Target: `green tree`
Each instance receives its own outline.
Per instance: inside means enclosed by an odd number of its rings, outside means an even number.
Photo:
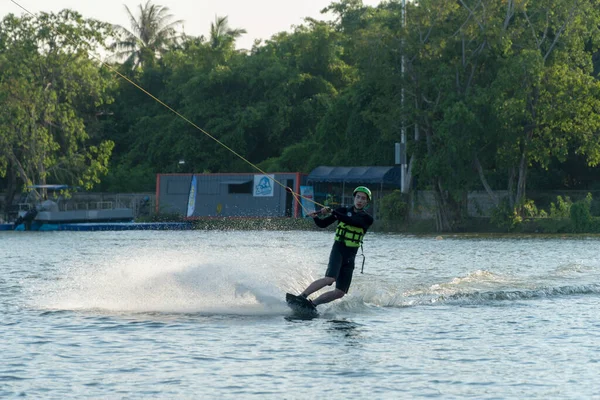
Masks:
[[[113,81],[108,73],[88,57],[89,52],[99,46],[103,46],[110,33],[110,26],[94,20],[86,20],[73,11],[65,10],[57,14],[41,14],[36,17],[25,16],[18,18],[9,14],[0,24],[0,163],[0,176],[8,176],[8,181],[24,184],[44,184],[49,180],[91,188],[107,170],[108,161],[114,144],[109,140],[101,141],[96,132],[88,130],[87,126],[92,125],[102,107],[112,101],[109,92]],[[16,186],[11,184],[7,203],[11,202]]]
[[[510,193],[510,205],[520,211],[525,202],[528,169],[534,164],[546,169],[552,159],[565,160],[570,148],[587,156],[590,163],[597,164],[598,142],[591,139],[598,128],[598,84],[592,76],[591,60],[598,29],[598,11],[591,1],[546,0],[523,2],[473,2],[443,3],[425,0],[409,8],[405,50],[408,61],[406,88],[412,101],[406,102],[405,115],[420,132],[410,147],[419,157],[418,174],[435,193],[438,205],[438,229],[449,230],[459,220],[465,191],[474,188],[474,177],[478,175],[480,183],[494,198],[487,176],[506,171],[504,182]]]
[[[176,28],[183,23],[182,19],[173,21],[173,15],[169,13],[168,7],[153,4],[151,0],[148,0],[144,5],[140,4],[136,17],[125,4],[125,9],[130,20],[131,30],[116,24],[115,27],[116,31],[120,33],[118,40],[112,45],[111,50],[116,51],[115,56],[120,59],[126,59],[125,63],[135,69],[139,66],[143,67],[149,64],[152,64],[177,42],[179,35]]]
[[[499,71],[496,79],[491,86],[494,93],[493,106],[499,121],[499,155],[509,171],[509,185],[511,205],[519,206],[525,200],[528,171],[534,163],[545,169],[554,158],[564,163],[570,151],[585,155],[591,166],[600,163],[600,144],[593,138],[600,127],[600,118],[597,111],[600,107],[600,84],[593,76],[592,48],[595,52],[598,47],[598,28],[600,21],[600,11],[594,1],[570,1],[554,0],[520,4],[513,9],[514,15],[508,25],[508,37],[510,44],[498,59]]]
[[[227,15],[222,17],[216,16],[215,21],[211,23],[210,30],[210,36],[209,41],[211,49],[228,50],[233,49],[235,45],[235,41],[243,35],[247,33],[246,29],[238,28],[233,29],[229,27]]]
[[[285,152],[286,147],[313,141],[317,123],[327,110],[331,100],[337,93],[336,86],[344,85],[347,79],[344,75],[345,64],[339,59],[341,50],[338,41],[339,36],[328,23],[309,21],[308,25],[299,27],[292,34],[280,33],[263,46],[255,48],[250,54],[235,52],[225,61],[216,63],[208,60],[214,49],[207,43],[193,37],[182,44],[182,48],[170,53],[163,58],[164,78],[168,80],[163,92],[154,92],[192,121],[254,164],[258,164],[270,158],[275,159],[282,157],[281,162],[270,162],[273,168],[306,170],[309,160],[292,157],[292,150]],[[131,155],[135,152],[141,163],[144,158],[163,171],[174,172],[179,170],[178,159],[186,159],[185,168],[191,171],[252,171],[251,167],[199,131],[182,120],[157,110],[147,110],[131,125],[127,137],[137,139],[128,148]]]
[[[550,184],[571,178],[563,172],[569,159],[595,166],[598,162],[598,81],[593,68],[598,52],[598,11],[591,0],[529,0],[525,2],[465,0],[450,2],[427,0],[406,3],[407,25],[403,25],[400,1],[384,2],[376,7],[365,7],[360,0],[342,0],[327,8],[338,16],[335,22],[308,20],[290,32],[281,32],[246,53],[234,50],[235,30],[230,29],[225,18],[215,18],[209,39],[188,37],[162,55],[159,63],[149,64],[133,73],[142,86],[250,161],[268,170],[299,170],[307,172],[319,164],[344,165],[392,165],[394,144],[405,129],[408,134],[409,176],[415,176],[414,187],[435,192],[438,230],[453,230],[465,216],[467,191],[485,189],[499,206],[495,190],[510,189],[509,215],[526,213],[526,189],[533,179]],[[109,179],[116,184],[125,176],[150,186],[155,172],[228,171],[249,171],[253,168],[127,83],[121,86],[105,133],[116,141],[114,174]],[[183,171],[177,161],[186,160]]]

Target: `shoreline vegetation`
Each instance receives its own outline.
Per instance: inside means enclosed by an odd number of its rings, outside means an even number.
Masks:
[[[537,193],[535,199],[529,199],[521,208],[525,211],[520,214],[507,204],[502,201],[498,207],[481,207],[481,198],[467,201],[461,205],[463,212],[452,224],[453,230],[440,230],[436,220],[436,210],[435,205],[403,195],[398,189],[377,199],[377,205],[371,211],[376,220],[370,231],[378,232],[443,235],[458,234],[600,234],[600,195],[594,190],[595,199],[590,192],[574,191],[558,196],[551,193]],[[137,209],[135,222],[190,222],[196,230],[278,230],[285,231],[300,230],[309,231],[318,229],[311,218],[297,218],[260,216],[244,217],[240,216],[200,217],[189,219],[177,213]],[[101,193],[96,201],[117,198],[115,194]],[[84,198],[87,202],[94,200],[93,194],[87,193]],[[148,194],[134,194],[133,198],[140,198]],[[0,205],[4,196],[0,195]]]
[[[490,209],[487,215],[465,215],[453,222],[454,229],[450,231],[440,230],[435,217],[435,212],[430,212],[431,217],[428,218],[410,211],[409,200],[397,190],[379,199],[375,222],[370,231],[377,232],[420,234],[500,234],[504,233],[517,234],[600,234],[600,201],[594,200],[591,192],[573,201],[570,196],[556,196],[554,201],[540,201],[539,208],[533,200],[528,200],[521,208],[527,212],[521,213],[515,212],[514,208],[502,201],[498,207]],[[178,222],[191,221],[195,229],[212,230],[317,230],[311,218],[268,217],[198,217],[190,220],[176,213],[163,213],[159,212],[137,218],[135,222]]]
[[[372,225],[371,232],[388,233],[397,233],[454,236],[489,234],[495,235],[512,234],[544,235],[585,234],[600,234],[600,218],[594,217],[584,226],[570,218],[530,218],[512,227],[500,226],[494,224],[491,217],[466,218],[461,224],[460,229],[444,232],[436,231],[435,220],[419,220],[410,222],[378,220]],[[310,218],[264,217],[202,217],[189,221],[198,230],[244,230],[317,231],[318,229]],[[186,222],[183,217],[176,215],[157,214],[148,217],[138,218],[135,222]],[[334,227],[328,230],[334,231]]]

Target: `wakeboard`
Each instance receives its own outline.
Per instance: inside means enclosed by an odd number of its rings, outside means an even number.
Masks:
[[[316,308],[308,299],[301,296],[297,296],[286,292],[286,301],[288,305],[297,316],[308,318],[313,318],[319,315]]]

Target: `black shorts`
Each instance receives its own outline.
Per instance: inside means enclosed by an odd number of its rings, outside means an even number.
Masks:
[[[334,278],[336,281],[336,289],[342,290],[345,293],[347,293],[351,283],[355,264],[355,259],[358,249],[359,248],[347,247],[341,242],[335,240],[331,250],[327,271],[324,276]]]

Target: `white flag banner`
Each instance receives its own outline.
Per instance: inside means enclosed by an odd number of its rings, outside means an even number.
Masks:
[[[191,182],[189,194],[188,198],[187,217],[192,217],[195,210],[195,206],[197,189],[197,179],[195,175],[194,175]]]
[[[315,212],[314,193],[313,186],[300,186],[300,190],[302,198],[301,199],[303,216],[306,217],[308,213]]]

